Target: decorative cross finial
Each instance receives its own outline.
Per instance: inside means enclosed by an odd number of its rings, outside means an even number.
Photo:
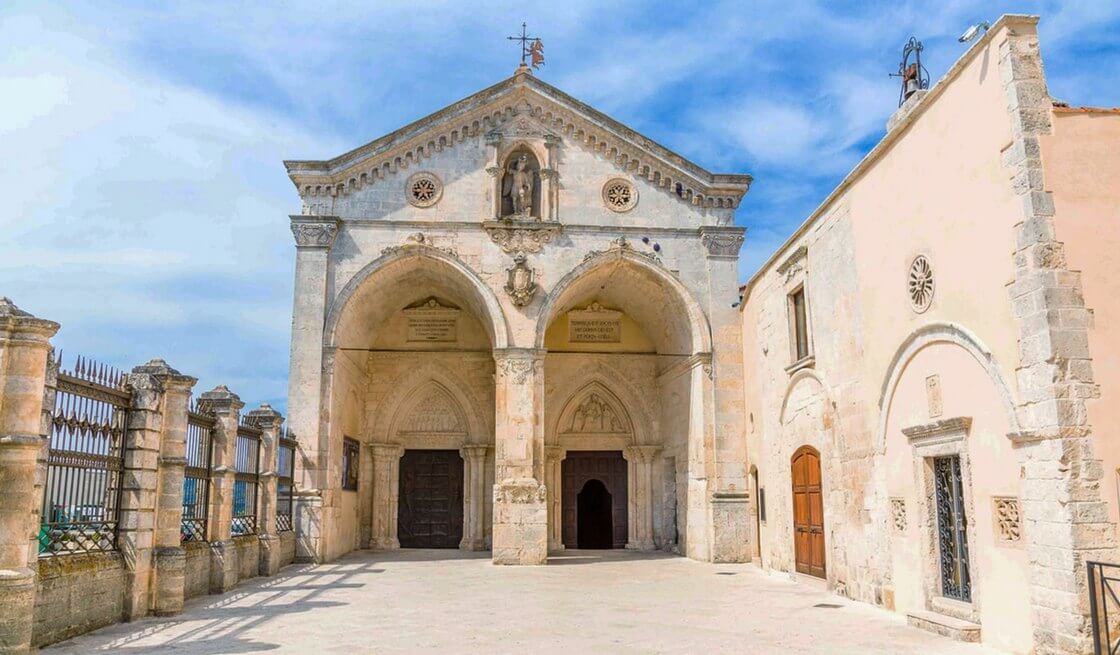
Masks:
[[[522,23],[522,32],[520,36],[510,36],[506,39],[513,41],[519,41],[521,45],[521,67],[527,67],[526,60],[528,60],[534,70],[544,63],[543,43],[540,38],[527,35],[527,27],[525,22]]]

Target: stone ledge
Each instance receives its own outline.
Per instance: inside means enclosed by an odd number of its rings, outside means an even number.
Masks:
[[[928,611],[916,610],[907,612],[907,623],[912,626],[962,642],[979,643],[981,626],[975,623]]]

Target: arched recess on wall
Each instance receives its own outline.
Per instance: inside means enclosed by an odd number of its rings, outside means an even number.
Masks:
[[[550,419],[550,430],[546,431],[546,438],[554,439],[563,432],[562,428],[563,420],[573,402],[578,402],[585,391],[593,389],[602,389],[625,411],[630,423],[635,445],[644,445],[654,443],[659,438],[657,424],[651,417],[651,410],[646,399],[633,386],[626,378],[609,367],[601,363],[586,375],[572,380],[562,387],[555,390],[555,397],[562,400],[558,406],[562,410]]]
[[[553,434],[557,440],[567,437],[596,436],[627,441],[626,445],[632,445],[635,435],[633,423],[624,403],[611,389],[596,380],[585,385],[570,395],[564,403],[556,421]]]
[[[444,393],[453,401],[455,409],[465,424],[466,438],[467,443],[490,443],[493,433],[491,420],[494,412],[482,411],[482,404],[489,402],[492,408],[492,399],[479,398],[473,389],[446,367],[435,363],[427,363],[406,373],[391,383],[389,394],[371,408],[371,414],[367,422],[370,427],[370,440],[374,442],[390,442],[399,429],[400,424],[417,402],[421,402],[426,393],[433,390]]]
[[[823,379],[814,369],[804,368],[794,372],[787,384],[779,415],[780,424],[784,426],[787,421],[787,409],[794,392],[803,384],[815,384],[821,392],[824,411],[830,414],[833,412],[832,398],[828,388]]]
[[[410,287],[409,282],[414,282],[461,304],[484,326],[493,349],[508,348],[510,341],[508,325],[500,304],[492,289],[455,255],[438,248],[420,243],[415,243],[385,250],[384,254],[360,269],[343,287],[330,306],[325,325],[324,342],[325,347],[365,347],[388,316],[420,297],[403,298],[386,290]]]
[[[668,271],[642,254],[625,247],[615,247],[591,256],[564,276],[551,290],[541,308],[536,327],[535,348],[543,348],[547,328],[557,317],[582,304],[596,299],[631,316],[649,336],[661,354],[690,355],[711,352],[711,331],[708,319],[700,304],[680,281]],[[612,277],[623,273],[627,275],[627,285],[611,285]]]
[[[882,383],[878,405],[877,452],[881,454],[885,452],[888,411],[898,384],[908,364],[922,349],[935,344],[951,344],[961,347],[978,362],[988,375],[996,389],[1004,406],[1013,433],[1019,433],[1021,429],[1015,408],[1016,404],[1013,394],[1002,373],[991,351],[975,334],[958,324],[947,322],[925,324],[910,334],[896,350]]]

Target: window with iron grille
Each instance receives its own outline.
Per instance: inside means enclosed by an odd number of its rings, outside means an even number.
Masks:
[[[293,491],[295,448],[295,441],[288,438],[282,438],[277,453],[278,458],[277,467],[277,530],[282,532],[293,530]]]
[[[215,421],[214,417],[204,409],[192,406],[188,412],[188,426],[186,446],[186,465],[184,471],[184,478],[181,527],[181,542],[200,541],[207,541],[207,524],[209,511],[210,477],[212,450],[212,432]]]
[[[235,456],[235,470],[233,496],[233,511],[231,525],[231,536],[255,534],[257,529],[259,458],[261,430],[244,424],[238,427],[236,439]]]
[[[48,460],[38,542],[39,557],[116,550],[123,462],[123,449],[130,395],[122,372],[78,358],[72,371],[59,371],[50,425]]]
[[[360,447],[358,442],[348,438],[344,438],[343,445],[343,460],[342,471],[343,475],[342,486],[342,490],[355,491],[358,489],[359,470],[359,459]]]

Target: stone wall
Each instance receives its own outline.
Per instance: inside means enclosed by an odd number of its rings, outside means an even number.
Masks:
[[[124,612],[124,601],[128,588],[128,573],[122,557],[119,553],[102,553],[63,556],[44,559],[39,562],[38,569],[39,576],[34,615],[33,642],[36,647],[43,647],[120,621]]]
[[[295,562],[296,551],[296,535],[294,531],[286,531],[280,533],[281,547],[281,566],[286,566]]]
[[[234,538],[238,560],[238,581],[242,581],[259,576],[260,555],[260,540],[254,535],[247,535]]]
[[[204,542],[190,542],[184,545],[186,557],[185,572],[185,584],[184,595],[187,599],[208,594],[210,585],[210,568],[211,556],[209,543]]]

